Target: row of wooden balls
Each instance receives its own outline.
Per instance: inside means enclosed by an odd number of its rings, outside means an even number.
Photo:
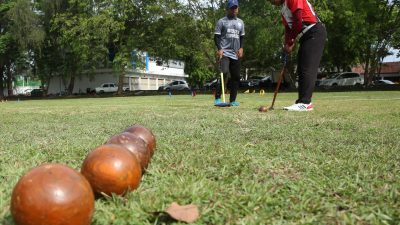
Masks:
[[[13,190],[11,200],[11,211],[14,221],[17,225],[86,225],[90,224],[93,216],[95,195],[123,195],[138,188],[143,173],[146,169],[148,165],[156,147],[156,140],[154,134],[147,128],[141,125],[133,125],[120,134],[113,136],[104,144],[92,150],[86,157],[82,165],[80,173],[65,165],[61,164],[46,164],[33,168],[20,178]]]

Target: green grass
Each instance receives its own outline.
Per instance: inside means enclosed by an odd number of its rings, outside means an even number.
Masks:
[[[197,204],[202,212],[197,224],[400,224],[400,91],[385,92],[315,93],[314,100],[316,110],[308,113],[300,113],[277,110],[261,114],[255,109],[262,104],[270,105],[272,93],[262,96],[256,94],[239,95],[240,107],[232,108],[214,108],[211,95],[185,96],[164,96],[52,100],[36,100],[0,103],[0,224],[13,224],[9,209],[12,188],[23,174],[31,168],[47,162],[64,163],[78,170],[87,153],[130,125],[138,123],[151,128],[157,137],[157,149],[147,173],[143,176],[140,188],[124,197],[97,200],[93,224],[173,224],[155,212],[163,211],[174,200],[180,204]],[[276,109],[291,104],[296,97],[296,93],[283,93],[278,95]]]

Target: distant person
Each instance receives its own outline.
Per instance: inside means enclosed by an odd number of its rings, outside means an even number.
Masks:
[[[314,107],[312,103],[312,96],[315,86],[319,66],[322,56],[327,36],[326,30],[324,26],[320,21],[311,4],[306,0],[269,0],[273,5],[282,6],[282,10],[281,10],[285,32],[284,51],[289,54],[292,52],[295,45],[296,39],[298,39],[300,44],[297,59],[297,71],[299,80],[298,83],[298,98],[294,104],[283,109],[290,111],[311,111]]]
[[[221,71],[224,75],[224,80],[227,81],[229,76],[230,84],[229,86],[230,90],[230,106],[239,106],[239,102],[236,101],[240,80],[240,71],[241,67],[240,60],[243,55],[243,42],[245,33],[244,22],[237,17],[239,12],[238,0],[229,0],[227,4],[227,15],[219,20],[216,25],[214,38],[215,44],[218,50],[217,55],[220,60],[220,67]],[[221,99],[222,89],[221,85],[218,85],[216,91],[214,104],[217,105],[221,103]]]

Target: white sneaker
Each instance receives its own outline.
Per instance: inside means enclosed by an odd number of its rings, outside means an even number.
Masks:
[[[313,109],[313,105],[312,103],[308,104],[299,103],[295,104],[294,104],[290,106],[282,108],[285,110],[292,111],[312,111]]]

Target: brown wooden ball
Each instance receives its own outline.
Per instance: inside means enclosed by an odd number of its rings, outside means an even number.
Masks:
[[[268,111],[268,107],[266,106],[260,106],[259,109],[260,112],[267,112]]]
[[[13,189],[11,201],[11,211],[14,221],[17,225],[86,225],[91,224],[92,217],[94,210],[94,194],[88,181],[78,172],[64,165],[58,164],[44,164],[29,171],[21,178]]]
[[[133,153],[137,158],[138,159],[141,166],[142,172],[147,168],[150,160],[150,153],[147,148],[147,144],[144,141],[144,140],[137,136],[131,133],[125,132],[120,134],[112,136],[106,143],[107,144],[115,144],[120,145],[124,147]]]
[[[114,193],[118,195],[123,195],[128,192],[137,189],[140,183],[141,175],[142,173],[140,164],[135,155],[125,148],[121,146],[112,144],[107,144],[98,147],[90,152],[85,159],[82,165],[81,172],[87,179],[91,185],[94,192],[99,194],[103,193],[110,196]]]
[[[128,132],[133,134],[141,138],[145,141],[148,146],[149,151],[151,156],[153,155],[156,147],[156,140],[155,136],[150,129],[147,128],[141,125],[134,125],[124,130],[124,132]]]

